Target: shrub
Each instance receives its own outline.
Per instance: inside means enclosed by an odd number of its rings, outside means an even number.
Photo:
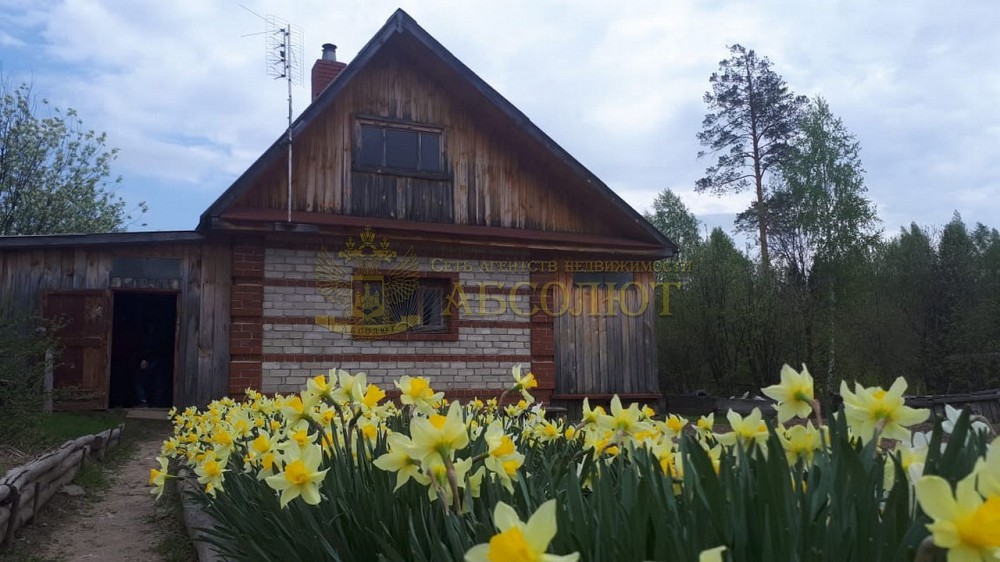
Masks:
[[[43,321],[19,306],[11,298],[0,299],[0,408],[4,415],[0,417],[0,441],[8,443],[15,442],[33,429],[43,411],[43,404],[46,394],[44,386],[45,354],[47,350],[55,350],[54,325]]]

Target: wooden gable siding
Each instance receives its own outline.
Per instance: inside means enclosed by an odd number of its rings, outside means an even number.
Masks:
[[[226,394],[229,357],[230,258],[231,254],[228,244],[207,244],[194,244],[66,247],[51,247],[40,249],[0,249],[0,298],[10,298],[27,309],[41,313],[41,296],[48,291],[103,290],[108,292],[109,305],[111,298],[111,271],[113,259],[118,256],[176,258],[181,260],[181,278],[176,290],[179,296],[177,312],[179,325],[174,398],[177,406],[202,405]],[[142,290],[131,288],[121,290]]]
[[[512,126],[499,123],[496,115],[480,115],[470,110],[466,102],[439,79],[413,69],[421,67],[399,53],[377,57],[341,91],[331,107],[294,141],[292,210],[311,212],[513,228],[558,232],[615,234],[604,222],[592,220],[594,209],[586,209],[579,193],[581,179],[544,170],[539,156],[528,151],[511,137]],[[444,128],[443,141],[444,162],[450,181],[357,172],[352,167],[352,147],[356,145],[356,116],[390,119]],[[282,159],[233,205],[237,207],[287,209],[286,166]]]

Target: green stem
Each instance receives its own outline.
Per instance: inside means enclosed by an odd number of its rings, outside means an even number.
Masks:
[[[461,514],[461,499],[458,486],[457,477],[455,472],[454,465],[450,457],[446,456],[444,460],[447,472],[447,476],[453,495],[453,508],[457,516]]]

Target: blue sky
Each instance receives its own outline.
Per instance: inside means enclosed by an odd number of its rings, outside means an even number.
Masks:
[[[940,227],[957,210],[967,222],[1000,227],[1000,68],[995,61],[1000,49],[1000,9],[986,0],[944,6],[939,2],[724,2],[670,1],[613,2],[306,0],[286,2],[223,1],[150,2],[130,0],[0,0],[0,70],[8,81],[32,83],[35,92],[57,106],[76,108],[87,127],[107,132],[110,145],[122,150],[113,170],[123,178],[118,192],[133,204],[145,200],[151,209],[132,230],[193,229],[201,212],[283,131],[286,107],[284,85],[265,75],[264,23],[249,11],[277,16],[303,28],[306,73],[325,42],[337,43],[339,60],[349,61],[398,6],[404,8],[428,31],[639,211],[646,210],[659,190],[671,187],[708,226],[730,226],[732,214],[747,207],[751,193],[722,197],[695,194],[692,187],[710,161],[695,158],[708,78],[727,54],[726,45],[738,42],[767,56],[795,93],[823,96],[861,144],[868,189],[889,234],[910,223]],[[309,79],[294,91],[296,115],[307,105]]]

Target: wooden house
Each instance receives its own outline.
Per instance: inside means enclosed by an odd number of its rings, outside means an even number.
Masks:
[[[335,61],[335,48],[328,44],[313,69],[313,101],[293,124],[291,160],[284,133],[202,215],[195,231],[0,238],[0,291],[63,320],[63,351],[56,372],[57,385],[75,387],[77,400],[62,405],[99,408],[129,404],[137,350],[155,340],[165,375],[155,392],[161,405],[199,404],[252,387],[268,392],[298,391],[309,377],[335,367],[368,373],[369,380],[388,387],[403,374],[422,375],[453,397],[496,395],[512,383],[511,368],[517,364],[537,375],[539,399],[555,402],[620,395],[649,401],[658,397],[655,337],[654,261],[673,255],[677,247],[401,10],[396,12],[349,64]]]

